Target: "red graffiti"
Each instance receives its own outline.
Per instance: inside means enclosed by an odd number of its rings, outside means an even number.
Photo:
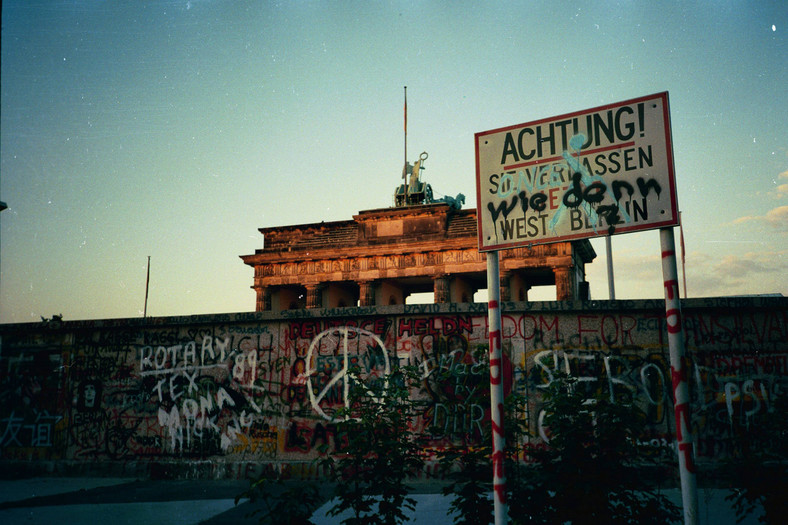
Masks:
[[[496,359],[490,359],[490,383],[493,385],[497,385],[501,384],[502,378],[502,361],[501,357]]]
[[[670,309],[666,311],[667,328],[668,332],[672,334],[681,333],[681,311],[675,307],[674,309]]]
[[[506,483],[499,483],[494,485],[494,490],[497,498],[499,502],[506,503]]]
[[[672,300],[679,297],[679,288],[678,281],[673,279],[668,280],[664,281],[664,285],[667,295],[667,300]]]
[[[501,348],[502,344],[501,334],[500,330],[490,331],[489,337],[490,347],[490,353]]]
[[[498,414],[493,414],[492,423],[491,421],[493,433],[504,437],[504,425],[503,421],[504,410],[503,403],[499,403],[497,408]]]
[[[505,457],[503,451],[500,450],[493,453],[492,458],[494,476],[500,479],[504,478],[504,461]]]
[[[674,393],[674,397],[680,383],[687,381],[686,368],[682,363],[682,367],[678,370],[671,365],[671,376]]]
[[[444,316],[436,316],[427,318],[401,319],[398,326],[397,332],[398,336],[409,335],[415,335],[448,336],[456,334],[469,333],[473,333],[473,321],[471,317],[467,316],[458,316],[454,317]]]
[[[527,341],[535,339],[541,341],[550,334],[555,341],[559,338],[559,325],[558,316],[529,315],[525,314],[519,322],[514,316],[502,316],[502,322],[505,327],[508,319],[509,324],[515,327],[515,331],[508,335],[511,332],[505,331],[507,338],[511,338],[517,335],[522,337]]]
[[[688,472],[695,474],[696,472],[696,466],[693,458],[692,443],[679,443],[678,447],[679,451],[679,455],[683,457],[684,463]]]
[[[681,445],[685,440],[684,429],[691,430],[689,416],[690,418],[690,407],[689,403],[683,403],[675,406],[676,432],[677,436],[677,440]]]

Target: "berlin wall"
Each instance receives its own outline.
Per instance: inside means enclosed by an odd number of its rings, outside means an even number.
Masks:
[[[414,395],[425,402],[416,424],[429,448],[475,441],[490,423],[487,315],[485,304],[430,304],[198,316],[0,325],[0,462],[5,469],[158,474],[163,470],[182,476],[253,478],[273,468],[301,478],[319,476],[312,461],[320,448],[341,448],[334,412],[345,404],[344,369],[355,363],[370,377],[385,377],[398,363],[417,366],[422,382]],[[584,388],[607,393],[620,402],[636,402],[645,410],[650,424],[644,443],[657,449],[674,443],[671,382],[664,304],[661,300],[504,303],[502,313],[505,390],[523,392],[529,400],[526,418],[536,443],[542,435],[539,393],[561,370],[575,377]],[[732,428],[747,428],[748,422],[788,390],[788,298],[708,298],[683,302],[686,344],[691,366],[692,421],[697,437],[696,457],[699,464],[716,462],[732,453]]]

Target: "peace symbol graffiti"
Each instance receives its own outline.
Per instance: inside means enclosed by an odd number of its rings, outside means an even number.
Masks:
[[[362,346],[362,341],[371,339],[372,344],[366,344],[366,350],[368,354],[378,354],[382,357],[384,385],[387,384],[390,368],[388,353],[382,340],[374,333],[355,327],[339,327],[326,330],[317,335],[309,347],[306,359],[307,366],[303,376],[307,378],[307,389],[312,407],[320,416],[331,422],[337,422],[342,420],[324,412],[320,405],[329,393],[334,392],[337,384],[342,380],[342,400],[345,407],[349,408],[348,396],[351,380],[361,382],[363,378],[349,376],[351,357],[349,353],[349,342],[352,338],[357,342],[356,355],[361,358]],[[318,377],[319,373],[317,364],[320,353],[321,345],[327,348],[336,348],[337,352],[331,354],[339,354],[342,360],[341,369],[332,376],[316,395],[312,378]],[[368,391],[369,395],[378,403],[382,403],[382,399],[375,397],[373,393]],[[378,362],[377,355],[367,361],[374,365]]]

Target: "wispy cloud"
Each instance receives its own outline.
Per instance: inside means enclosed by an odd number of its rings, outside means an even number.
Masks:
[[[756,223],[765,224],[777,229],[778,232],[788,232],[788,205],[784,205],[770,210],[763,216],[746,216],[740,217],[731,222],[734,224],[740,224],[749,222]],[[788,183],[784,186],[788,187]]]
[[[732,225],[739,225],[747,223],[750,225],[760,225],[775,229],[781,233],[788,233],[788,205],[781,205],[767,211],[764,215],[748,215],[737,218],[727,224]],[[760,191],[756,193],[760,196],[773,200],[782,200],[788,198],[788,170],[777,175],[773,182],[774,186],[765,191]]]
[[[686,277],[688,297],[693,298],[701,297],[780,293],[788,296],[788,250],[766,250],[760,251],[752,251],[736,253],[727,253],[717,256],[701,250],[690,251],[686,257]],[[616,294],[619,298],[663,297],[661,265],[659,256],[643,255],[644,256],[617,257],[615,266]],[[592,290],[596,296],[605,296],[606,280],[604,273],[604,265],[594,268],[589,279],[592,283]],[[679,277],[683,278],[683,269],[679,261]],[[733,250],[744,245],[731,245]]]
[[[725,255],[719,259],[691,252],[687,258],[687,278],[690,297],[763,293],[788,293],[788,250],[780,251],[764,251]]]
[[[726,255],[717,263],[713,265],[714,273],[719,277],[731,280],[750,278],[754,275],[766,273],[779,272],[781,268],[785,268],[787,261],[783,261],[781,252],[769,253],[752,252],[741,255]]]
[[[615,270],[620,276],[627,276],[632,279],[650,282],[656,281],[662,284],[662,275],[661,256],[657,249],[654,249],[652,254],[634,254],[630,251],[626,250],[622,250],[618,253],[614,254],[615,264],[614,262]]]
[[[778,199],[788,198],[788,171],[784,171],[778,175],[778,179],[775,181],[776,186],[772,192],[769,192],[771,196]]]

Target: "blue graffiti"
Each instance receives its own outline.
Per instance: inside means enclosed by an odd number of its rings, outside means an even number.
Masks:
[[[580,174],[580,181],[587,189],[594,187],[604,188],[603,192],[615,202],[616,211],[621,219],[614,223],[608,220],[608,224],[611,229],[618,223],[631,223],[631,218],[614,194],[612,188],[606,185],[600,175],[592,175],[586,167],[579,160],[582,147],[586,140],[585,134],[580,133],[572,137],[569,142],[570,147],[577,152],[577,159],[568,151],[563,151],[562,156],[575,174]],[[585,214],[593,228],[594,232],[598,233],[597,226],[601,223],[597,209],[587,199],[583,199],[578,206]],[[565,197],[549,223],[550,230],[554,232],[563,212],[568,208]],[[609,207],[604,207],[606,217],[610,219],[615,215]]]

